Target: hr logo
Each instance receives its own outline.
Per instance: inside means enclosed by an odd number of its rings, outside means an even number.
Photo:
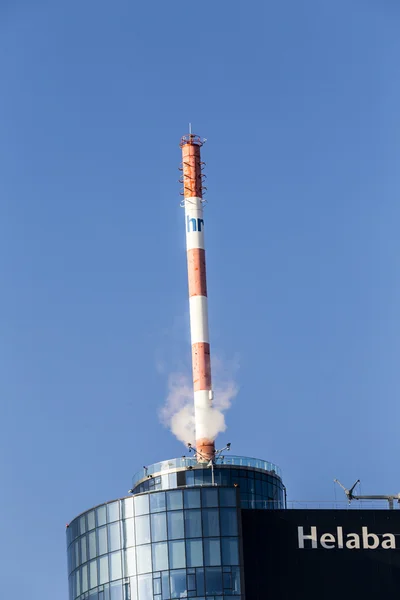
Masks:
[[[187,225],[187,231],[188,233],[193,232],[201,232],[202,230],[202,225],[204,228],[204,220],[199,218],[190,218],[188,215],[186,219]]]
[[[395,535],[390,533],[386,533],[378,535],[374,533],[370,533],[367,527],[363,525],[361,535],[354,533],[344,534],[342,526],[336,527],[336,536],[332,533],[325,533],[319,536],[316,526],[311,526],[309,534],[305,534],[303,527],[298,526],[298,545],[299,549],[345,549],[381,549],[385,550],[392,549],[396,549],[396,542]]]

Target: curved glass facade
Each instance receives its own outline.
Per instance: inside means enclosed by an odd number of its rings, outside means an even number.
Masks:
[[[232,487],[206,486],[199,488],[173,489],[166,491],[155,491],[118,500],[97,507],[77,517],[67,528],[69,586],[70,600],[168,600],[183,598],[222,600],[226,597],[244,598],[242,591],[243,584],[241,538],[241,521],[238,488]]]
[[[269,462],[251,458],[233,456],[219,461],[211,468],[205,463],[199,463],[194,459],[184,457],[154,464],[144,468],[134,475],[131,493],[135,494],[158,490],[166,490],[178,487],[192,487],[209,485],[224,486],[235,486],[239,488],[241,508],[276,509],[285,508],[285,488],[282,481],[279,468]]]

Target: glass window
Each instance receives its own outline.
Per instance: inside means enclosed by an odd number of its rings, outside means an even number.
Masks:
[[[168,539],[180,539],[184,538],[184,522],[183,511],[175,511],[167,513],[168,527]]]
[[[124,552],[125,560],[125,576],[132,576],[136,575],[136,559],[135,548],[129,548]]]
[[[153,571],[159,571],[168,570],[169,566],[168,565],[168,546],[167,542],[159,542],[161,543],[156,543],[152,545],[153,559]]]
[[[110,575],[111,581],[114,581],[122,578],[121,554],[121,553],[122,552],[118,551],[110,554],[110,571],[111,571]]]
[[[97,590],[96,590],[89,592],[88,600],[98,600],[98,595]]]
[[[136,547],[137,565],[137,570],[138,574],[148,573],[152,571],[151,548],[150,544],[144,545],[137,548]]]
[[[134,498],[135,512],[135,516],[138,516],[143,515],[149,513],[149,497],[146,493],[145,495],[137,496]]]
[[[78,569],[77,570],[75,573],[75,596],[79,596],[81,592],[81,576],[80,578],[81,571],[82,570]]]
[[[194,485],[203,485],[203,469],[195,469],[194,472]]]
[[[120,526],[118,522],[117,523],[113,523],[109,525],[108,526],[108,537],[109,551],[111,552],[117,550],[121,548],[120,539]]]
[[[222,573],[220,568],[205,568],[206,590],[206,595],[220,595],[223,593],[222,582]]]
[[[218,505],[218,490],[217,488],[213,488],[207,489],[207,488],[202,490],[202,501],[203,507],[217,507]]]
[[[186,537],[188,538],[197,537],[201,537],[202,535],[201,514],[201,510],[191,510],[185,511],[185,521]]]
[[[218,508],[211,508],[209,509],[205,509],[202,511],[203,531],[203,535],[206,537],[214,537],[220,535]]]
[[[137,577],[131,577],[130,580],[130,599],[128,600],[138,600],[137,581]]]
[[[204,562],[205,566],[217,566],[221,565],[220,540],[219,538],[210,538],[204,540]]]
[[[86,515],[82,515],[79,520],[79,528],[80,534],[82,534],[86,533]]]
[[[154,595],[155,595],[159,596],[161,593],[161,578],[157,578],[153,579],[153,587]]]
[[[174,473],[169,473],[168,476],[168,486],[171,490],[171,488],[176,488],[177,486],[177,474],[176,472]]]
[[[120,538],[120,526],[118,522],[117,523],[113,523],[108,526],[108,536],[109,550],[110,552],[121,549]]]
[[[87,539],[85,534],[81,539],[80,541],[81,543],[81,562],[84,563],[87,561],[87,543],[86,545]]]
[[[84,565],[82,568],[82,592],[86,592],[89,588],[88,575],[88,569],[87,565]]]
[[[231,488],[222,488],[219,490],[220,496],[220,502],[221,506],[235,507],[237,505],[236,500],[236,490]]]
[[[153,591],[152,574],[148,575],[142,575],[138,577],[138,600],[153,600]]]
[[[108,552],[107,541],[107,528],[106,526],[98,529],[98,540],[99,556]]]
[[[197,595],[200,596],[204,596],[205,592],[204,575],[204,569],[196,569],[196,579]]]
[[[185,541],[170,541],[169,544],[169,551],[170,569],[177,569],[186,567],[185,554]]]
[[[188,584],[188,591],[195,591],[196,589],[196,579],[194,574],[188,574],[187,580]]]
[[[167,540],[167,528],[166,513],[156,513],[151,515],[151,524],[152,540],[153,542]]]
[[[74,542],[75,553],[74,551],[75,555],[76,566],[77,566],[81,563],[80,556],[80,543],[79,539]]]
[[[90,511],[87,516],[88,526],[88,531],[89,531],[95,528],[95,513],[94,511]]]
[[[120,582],[112,582],[110,586],[110,600],[123,600],[122,589],[122,583]]]
[[[224,572],[223,575],[223,583],[224,593],[225,593],[229,592],[232,588],[232,576],[230,572]]]
[[[108,582],[109,580],[108,565],[108,556],[104,556],[99,559],[99,583],[100,585]]]
[[[117,501],[118,502],[114,502],[107,505],[107,519],[109,523],[112,522],[119,520],[119,502]]]
[[[183,508],[182,491],[178,490],[174,491],[171,491],[167,492],[167,509],[170,510],[178,510]]]
[[[186,549],[187,567],[198,567],[203,566],[203,545],[201,539],[192,539],[190,540],[186,540]]]
[[[123,500],[123,517],[126,519],[131,518],[134,516],[133,507],[133,498],[128,498]]]
[[[133,546],[135,545],[134,538],[134,520],[135,519],[131,518],[124,521],[123,524],[124,546],[127,547]]]
[[[166,503],[165,492],[162,492],[158,493],[154,493],[150,495],[150,510],[153,514],[155,512],[164,511],[166,508]]]
[[[196,490],[186,489],[188,490],[184,490],[184,507],[187,509],[200,508],[200,490]]]
[[[233,593],[236,594],[240,594],[241,592],[240,579],[240,571],[239,567],[232,567],[232,583]]]
[[[237,510],[234,508],[220,508],[220,520],[221,536],[233,536],[238,535],[238,519]]]
[[[136,543],[138,545],[148,543],[150,542],[150,529],[149,516],[148,515],[144,516],[138,517],[135,519],[135,523]]]
[[[186,570],[177,570],[170,573],[171,597],[173,599],[178,598],[182,598],[187,596],[186,574]]]
[[[97,576],[97,562],[96,560],[92,560],[89,564],[90,585],[90,589],[96,587],[97,587],[98,583]]]
[[[189,486],[194,486],[194,474],[193,470],[188,470],[186,473],[186,485]]]
[[[101,526],[106,524],[106,506],[103,505],[103,506],[98,507],[96,511],[97,515],[97,526]]]
[[[162,587],[162,596],[163,600],[169,600],[170,598],[170,592],[169,573],[164,571],[161,575]]]
[[[238,540],[238,538],[221,538],[222,548],[222,559],[224,565],[238,565],[239,563]]]
[[[88,536],[89,554],[89,559],[92,559],[96,557],[96,531],[91,531]]]

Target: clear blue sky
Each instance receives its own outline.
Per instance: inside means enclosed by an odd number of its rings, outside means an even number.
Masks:
[[[127,493],[133,473],[142,465],[184,454],[184,448],[160,423],[157,415],[166,395],[166,373],[159,373],[160,361],[171,370],[190,363],[183,212],[179,207],[179,140],[191,120],[197,133],[208,138],[203,154],[208,174],[207,243],[212,350],[229,363],[236,358],[241,366],[235,374],[240,392],[227,416],[228,430],[218,442],[232,441],[234,453],[265,458],[282,466],[290,499],[334,500],[333,477],[340,477],[348,486],[360,476],[364,493],[400,492],[398,469],[400,315],[400,150],[399,5],[397,0],[319,0],[184,2],[2,0],[0,7],[0,274],[1,278],[0,435],[0,521],[2,598],[16,596],[33,600],[67,600],[65,523],[88,507]]]

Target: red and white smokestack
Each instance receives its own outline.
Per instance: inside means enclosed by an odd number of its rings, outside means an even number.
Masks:
[[[210,348],[209,333],[205,251],[204,234],[202,168],[200,149],[203,143],[199,137],[191,133],[181,138],[180,146],[182,150],[183,192],[184,199],[187,255],[190,313],[190,319],[195,416],[196,446],[198,461],[204,462],[213,459],[215,455],[215,447],[214,440],[209,437],[209,428],[210,410],[213,398],[211,379]]]

